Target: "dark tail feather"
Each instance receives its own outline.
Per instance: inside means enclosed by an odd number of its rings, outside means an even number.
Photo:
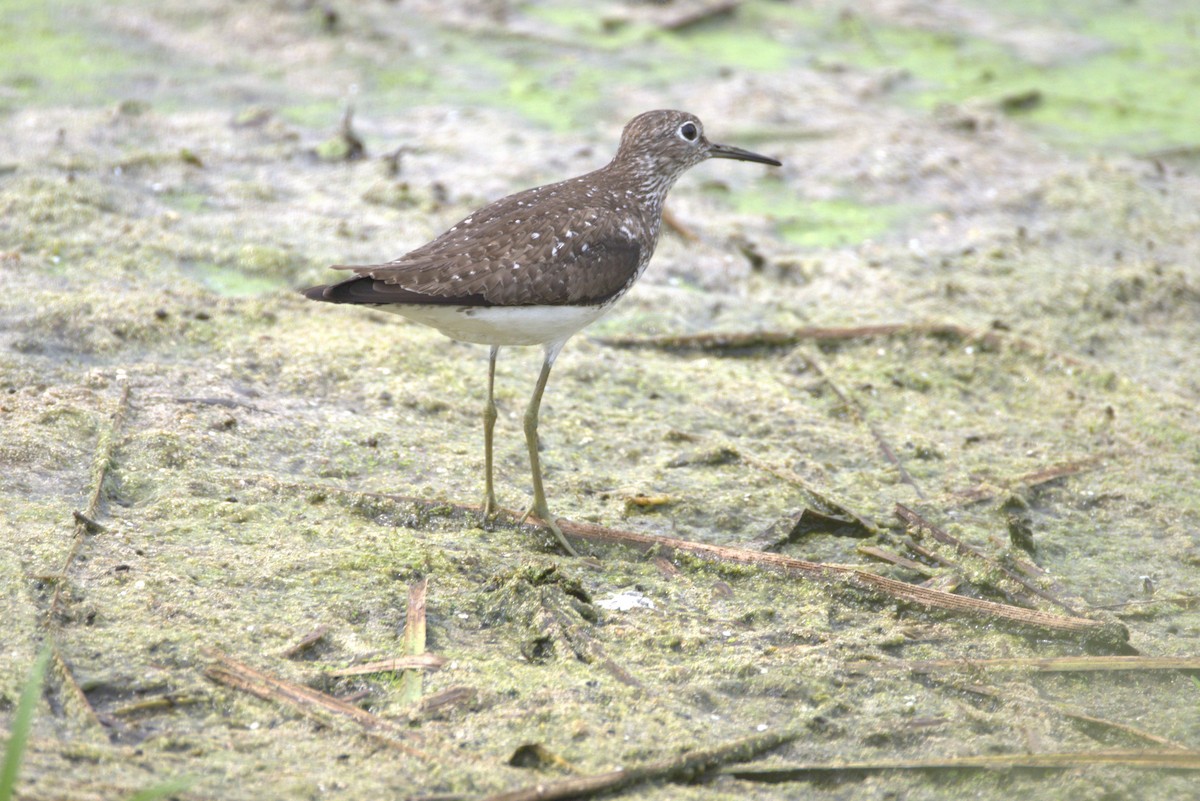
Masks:
[[[310,300],[334,303],[363,304],[377,305],[386,302],[386,298],[382,297],[374,290],[374,286],[378,283],[382,286],[382,282],[378,282],[366,276],[357,276],[333,284],[315,286],[301,291]]]
[[[304,296],[311,300],[322,301],[329,301],[330,299],[326,294],[331,287],[327,285],[321,285],[305,289],[300,291]]]
[[[365,297],[363,282],[369,285],[375,282],[367,276],[357,275],[334,284],[314,286],[300,291],[304,296],[311,300],[336,303],[362,303],[371,302]],[[369,269],[372,265],[332,265],[330,269],[341,270],[352,270]]]
[[[435,305],[486,306],[493,305],[481,294],[473,294],[453,296],[432,295],[417,292],[364,275],[359,275],[334,284],[315,286],[302,291],[307,298],[322,302],[379,306],[395,304],[406,305]]]
[[[377,305],[387,300],[379,297],[372,289],[377,282],[366,276],[356,276],[333,284],[316,286],[303,290],[302,294],[311,300],[333,303],[364,304]]]

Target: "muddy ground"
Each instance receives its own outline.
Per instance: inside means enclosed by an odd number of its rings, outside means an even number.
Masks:
[[[48,642],[56,655],[22,767],[18,798],[114,799],[181,778],[180,799],[470,797],[668,758],[767,732],[803,733],[762,760],[780,766],[1070,752],[1067,770],[806,772],[785,786],[722,775],[697,784],[650,783],[624,791],[637,798],[1185,798],[1195,774],[1088,763],[1087,753],[1200,747],[1200,684],[1180,670],[1066,671],[985,668],[972,659],[1196,655],[1200,638],[1200,414],[1200,14],[1169,2],[865,2],[640,3],[368,2],[5,2],[0,19],[0,530],[0,720],[6,728],[35,655]],[[309,303],[294,290],[331,279],[328,264],[385,260],[417,246],[491,198],[603,165],[628,117],[652,107],[688,108],[706,121],[709,137],[780,157],[783,169],[717,161],[693,169],[668,201],[675,220],[644,279],[611,315],[570,342],[557,363],[542,410],[542,450],[551,509],[570,520],[718,545],[756,549],[788,533],[801,510],[859,514],[876,533],[826,520],[781,543],[781,553],[1103,624],[1108,637],[1086,638],[955,614],[760,569],[581,543],[585,559],[559,557],[544,532],[455,510],[480,499],[486,353],[389,315]],[[498,365],[497,475],[502,505],[520,510],[530,498],[521,417],[541,356],[535,349],[506,349]],[[390,724],[387,736],[367,736],[354,720],[256,696],[216,679],[217,650],[270,675],[347,698]],[[604,339],[902,325],[877,334],[733,349],[617,348]],[[403,654],[410,587],[426,578],[427,649],[447,661],[418,683],[398,672],[335,678],[333,669]],[[911,507],[988,558],[967,555],[924,536],[925,557],[906,547],[895,504]],[[995,565],[1025,564],[1046,601],[1010,581]],[[353,160],[340,123],[349,105],[366,157]],[[907,661],[958,660],[926,674],[907,669]],[[509,764],[525,744],[541,745],[544,758]],[[917,561],[906,566],[871,558],[869,547]],[[325,632],[307,648],[284,654],[312,631]]]

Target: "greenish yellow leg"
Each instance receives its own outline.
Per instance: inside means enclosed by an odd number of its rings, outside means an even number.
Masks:
[[[485,498],[483,502],[483,515],[485,522],[495,515],[499,508],[495,497],[493,479],[493,436],[497,413],[493,396],[495,369],[499,346],[492,346],[490,350],[487,395],[487,402],[484,413],[485,455]]]
[[[541,473],[537,430],[541,401],[551,368],[565,341],[547,344],[544,362],[533,395],[524,415],[524,429],[531,466],[534,493],[533,504],[525,514],[526,518],[532,515],[540,519],[555,536],[567,554],[571,556],[579,556],[568,541],[548,509],[544,491]]]

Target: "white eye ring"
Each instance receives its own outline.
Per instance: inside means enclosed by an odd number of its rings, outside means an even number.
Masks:
[[[698,126],[694,123],[689,121],[682,124],[678,130],[678,135],[686,141],[691,142],[697,141],[699,137],[699,131]]]

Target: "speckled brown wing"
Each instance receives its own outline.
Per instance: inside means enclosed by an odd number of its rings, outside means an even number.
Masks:
[[[646,254],[625,217],[614,227],[612,210],[597,208],[573,208],[569,210],[560,210],[541,216],[531,209],[533,219],[501,217],[459,233],[457,226],[422,248],[386,264],[337,267],[355,271],[359,276],[328,288],[322,298],[326,300],[355,303],[418,303],[505,306],[542,305],[592,305],[602,303],[623,291],[637,274]]]

